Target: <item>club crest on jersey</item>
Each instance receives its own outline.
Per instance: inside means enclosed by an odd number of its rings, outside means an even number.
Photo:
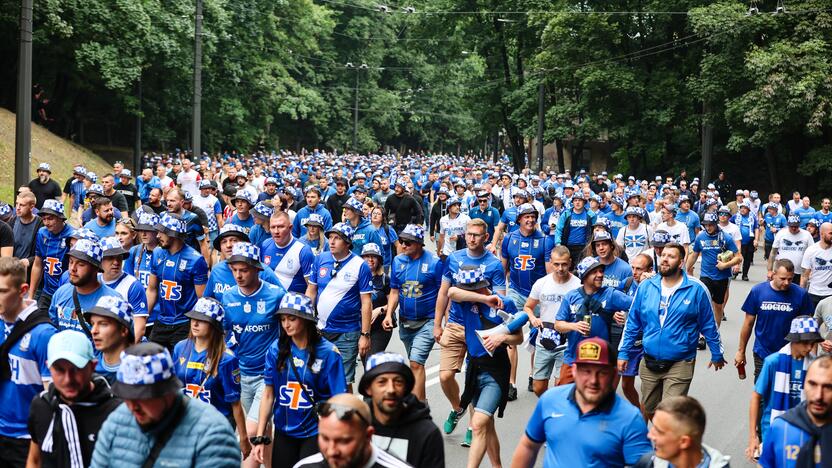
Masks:
[[[171,267],[175,266],[175,262],[172,260],[166,260],[165,262],[165,266],[167,267]]]
[[[257,313],[262,315],[266,313],[266,305],[265,301],[261,300],[260,299],[257,303],[257,307],[256,309]]]
[[[323,364],[322,359],[316,359],[311,367],[311,371],[316,374],[320,372],[322,365]]]
[[[263,262],[268,265],[272,264],[271,263],[271,256],[267,255],[265,256],[264,257]]]
[[[539,239],[535,239],[533,242],[533,248],[539,248]]]
[[[185,271],[187,268],[188,264],[187,260],[180,260],[179,265],[179,271]]]
[[[293,269],[294,259],[288,259],[287,262],[287,266],[289,269]]]
[[[243,304],[243,311],[246,313],[250,313],[252,309],[251,304],[247,302]]]
[[[58,276],[63,273],[62,268],[62,263],[59,258],[51,257],[46,257],[44,261],[46,265],[47,274],[51,276]]]
[[[28,351],[30,345],[31,339],[31,335],[32,334],[28,333],[23,336],[23,337],[20,342],[19,347],[20,351],[24,352]]]
[[[304,396],[309,393],[311,397],[312,390],[307,387],[305,393],[300,383],[293,381],[288,381],[286,384],[281,386],[278,391],[279,397],[279,404],[295,410],[302,409],[307,409],[312,407],[312,403]]]
[[[163,299],[171,301],[178,301],[182,296],[181,291],[181,287],[176,281],[168,280],[161,280],[160,285]]]
[[[423,273],[427,273],[429,265],[426,263],[422,263],[421,266],[421,272]]]
[[[318,273],[319,278],[324,278],[327,276],[328,272],[328,268],[324,267],[321,267],[319,270],[319,275]]]

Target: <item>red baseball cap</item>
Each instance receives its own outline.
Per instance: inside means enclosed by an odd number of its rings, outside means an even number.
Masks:
[[[599,337],[591,337],[583,340],[578,344],[576,354],[575,364],[586,364],[597,365],[614,366],[617,361],[617,355],[614,349],[610,346],[609,342]]]

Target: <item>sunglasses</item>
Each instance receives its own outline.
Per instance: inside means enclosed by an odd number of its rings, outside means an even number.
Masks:
[[[416,242],[405,240],[400,241],[400,243],[406,247],[411,245],[415,245],[416,243]]]
[[[317,406],[317,414],[321,417],[327,417],[333,413],[335,413],[339,420],[344,421],[350,420],[354,416],[358,416],[359,419],[369,426],[370,424],[366,417],[361,414],[357,409],[344,405],[333,403],[323,403]]]

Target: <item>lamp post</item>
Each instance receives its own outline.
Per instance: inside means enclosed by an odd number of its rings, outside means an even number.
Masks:
[[[192,129],[192,145],[193,157],[196,161],[201,155],[201,101],[202,83],[201,79],[202,57],[202,42],[203,0],[196,0],[195,25],[195,32],[193,90]]]
[[[32,105],[31,101],[32,83],[32,58],[33,0],[22,0],[20,14],[19,61],[17,92],[15,147],[15,189],[28,183],[30,176],[29,170],[31,155],[31,111]]]
[[[354,115],[353,130],[352,147],[353,151],[357,151],[357,141],[358,119],[358,104],[359,82],[360,70],[369,68],[365,62],[358,66],[356,66],[351,62],[346,62],[345,68],[355,69],[356,74],[355,75],[354,104]]]

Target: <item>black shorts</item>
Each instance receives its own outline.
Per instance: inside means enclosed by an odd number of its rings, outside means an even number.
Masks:
[[[716,304],[723,304],[725,300],[725,295],[727,291],[729,283],[729,279],[715,280],[705,277],[701,277],[700,279],[707,288],[711,295],[712,302]]]

